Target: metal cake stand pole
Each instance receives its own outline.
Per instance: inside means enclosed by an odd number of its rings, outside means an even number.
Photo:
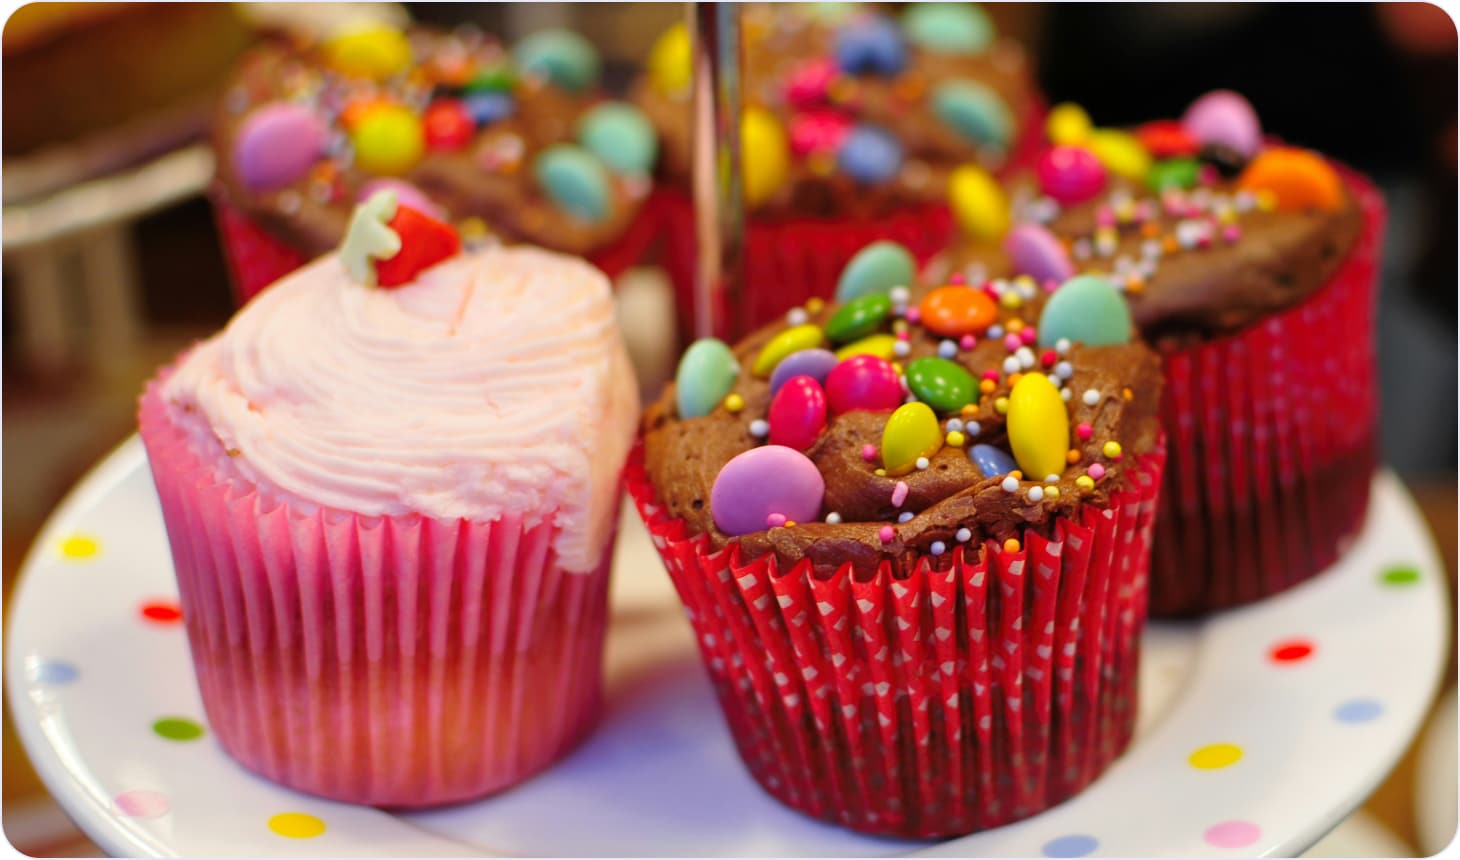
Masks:
[[[700,2],[687,4],[693,56],[693,193],[696,233],[695,336],[737,336],[745,332],[748,309],[743,300],[743,216],[741,196],[740,136],[741,90],[740,13],[736,3]]]

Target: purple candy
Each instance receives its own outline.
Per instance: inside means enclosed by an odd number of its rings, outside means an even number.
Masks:
[[[323,121],[310,109],[294,103],[276,102],[261,107],[250,114],[239,129],[233,146],[233,165],[241,181],[252,191],[267,191],[287,185],[305,176],[324,152],[327,134]]]
[[[1261,148],[1262,136],[1260,122],[1251,104],[1238,93],[1228,90],[1215,90],[1197,99],[1187,110],[1182,120],[1182,127],[1201,144],[1227,147],[1250,159]]]
[[[1005,237],[1004,248],[1012,260],[1016,273],[1029,275],[1038,282],[1052,281],[1063,282],[1075,274],[1074,266],[1065,249],[1054,235],[1040,224],[1026,223],[1013,228]]]
[[[823,383],[830,372],[837,364],[838,360],[832,352],[824,349],[805,349],[794,353],[782,360],[774,369],[769,382],[771,395],[774,396],[785,382],[796,376],[807,375],[819,383]]]
[[[439,220],[447,220],[446,212],[415,186],[402,180],[391,178],[378,178],[365,183],[362,187],[358,196],[358,201],[364,201],[377,192],[383,190],[391,190],[397,194],[397,203],[419,211]]]
[[[722,467],[711,490],[711,511],[716,526],[727,535],[736,536],[765,530],[770,515],[779,514],[792,521],[806,522],[818,520],[825,490],[824,480],[813,462],[799,451],[779,445],[767,445],[738,454]]]

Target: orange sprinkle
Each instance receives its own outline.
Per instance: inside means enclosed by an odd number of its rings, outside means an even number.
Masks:
[[[985,379],[980,381],[979,386],[980,392],[985,395],[993,393],[996,388],[995,383],[991,380]]]
[[[1019,551],[1021,547],[1019,540],[1015,538],[1009,538],[1003,543],[1003,548],[1006,553],[1015,553]]]
[[[1067,453],[1066,457],[1067,463],[1072,464],[1078,463],[1082,456],[1081,452],[1077,449],[1070,449]]]
[[[1149,221],[1141,226],[1141,235],[1146,238],[1153,238],[1159,235],[1160,231],[1160,224],[1154,221]]]
[[[966,404],[960,409],[962,417],[967,418],[971,417],[977,414],[977,407],[972,404]],[[992,382],[988,383],[992,386]]]
[[[1005,325],[1005,332],[1017,334],[1023,329],[1025,324],[1022,319],[1016,317],[1007,321]]]
[[[1008,378],[1008,382],[1011,388],[1019,382],[1022,377],[1022,373],[1017,372],[1012,374]]]
[[[1122,395],[1125,400],[1129,401],[1133,399],[1133,391],[1128,387],[1122,388]]]
[[[1167,253],[1174,253],[1180,249],[1179,243],[1174,236],[1169,235],[1163,238],[1162,243],[1163,251]]]
[[[1023,480],[1023,474],[1021,470],[1015,469],[1008,474],[1012,476],[1017,480]]]

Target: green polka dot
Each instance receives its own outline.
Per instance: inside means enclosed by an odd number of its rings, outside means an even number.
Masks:
[[[195,721],[180,717],[166,717],[156,720],[152,725],[152,730],[159,736],[166,739],[176,741],[191,741],[202,737],[205,731],[202,725]]]
[[[1380,577],[1381,584],[1388,587],[1405,587],[1417,583],[1421,577],[1419,570],[1414,566],[1406,565],[1396,565],[1383,570]]]

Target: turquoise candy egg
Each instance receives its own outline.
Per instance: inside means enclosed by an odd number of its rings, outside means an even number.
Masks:
[[[600,158],[610,169],[619,174],[642,175],[649,173],[657,156],[657,137],[649,121],[636,107],[624,102],[605,102],[593,108],[583,115],[578,125],[578,141]]]
[[[1061,338],[1093,347],[1129,343],[1133,335],[1133,323],[1129,308],[1124,298],[1109,281],[1095,275],[1081,275],[1066,281],[1051,296],[1044,308],[1038,323],[1038,342],[1043,347],[1052,347]]]
[[[934,111],[941,120],[974,144],[1007,149],[1013,133],[1014,120],[1010,110],[999,95],[986,85],[970,79],[954,78],[939,83],[933,93]]]
[[[602,221],[608,214],[610,193],[608,175],[602,163],[585,149],[571,144],[559,144],[544,150],[538,155],[533,165],[534,177],[553,201],[580,219],[591,222]]]
[[[865,295],[877,293],[886,295],[893,287],[912,285],[915,275],[916,263],[912,255],[903,245],[887,240],[881,240],[870,244],[855,255],[842,271],[837,284],[836,297],[837,302],[848,302]]]
[[[975,401],[976,383],[973,376],[957,363],[939,357],[922,357],[907,364],[906,377],[909,388],[916,397],[939,413],[957,412],[965,405]]]
[[[902,26],[905,34],[910,42],[932,52],[950,54],[980,54],[989,48],[995,36],[994,28],[986,13],[977,4],[958,2],[925,2],[912,4],[902,18]]]
[[[708,414],[730,393],[741,369],[730,348],[723,342],[714,338],[703,338],[692,343],[682,356],[675,377],[677,410],[681,419],[701,417]]]
[[[523,72],[539,75],[546,78],[556,85],[572,92],[581,92],[597,84],[600,72],[600,61],[597,50],[579,34],[563,29],[548,29],[531,34],[519,42],[513,49],[513,59]]]
[[[826,333],[829,339],[838,344],[847,343],[874,333],[891,312],[891,299],[883,293],[872,293],[855,299],[840,306],[826,324]]]

